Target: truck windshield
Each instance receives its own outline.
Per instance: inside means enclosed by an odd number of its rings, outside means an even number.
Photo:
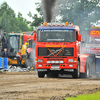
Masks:
[[[8,51],[13,53],[17,53],[19,49],[19,40],[20,36],[16,35],[10,35],[9,38],[9,50]]]
[[[38,42],[75,42],[75,30],[39,30],[38,33]]]

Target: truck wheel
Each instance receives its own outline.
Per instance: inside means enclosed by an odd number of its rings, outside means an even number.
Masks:
[[[79,60],[77,64],[77,69],[74,69],[73,75],[72,73],[73,78],[79,78],[80,76],[80,65]]]
[[[80,77],[83,78],[88,78],[90,74],[89,63],[86,59],[86,62],[85,73],[80,73]]]
[[[44,78],[45,74],[44,72],[38,72],[38,77],[40,78]]]

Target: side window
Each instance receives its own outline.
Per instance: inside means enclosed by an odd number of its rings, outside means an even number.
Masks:
[[[76,31],[76,39],[78,42],[78,31]]]

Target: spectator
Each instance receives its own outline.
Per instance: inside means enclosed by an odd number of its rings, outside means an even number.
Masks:
[[[8,57],[8,53],[6,47],[2,53],[2,57]]]
[[[21,50],[19,50],[19,51],[16,56],[17,56],[17,67],[20,66],[21,66],[22,56]],[[20,64],[19,65],[19,63],[20,63]]]

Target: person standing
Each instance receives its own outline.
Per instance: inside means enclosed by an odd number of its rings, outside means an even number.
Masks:
[[[6,47],[2,53],[2,57],[8,58],[6,57],[8,57],[8,53]]]
[[[21,50],[19,50],[19,51],[16,56],[17,56],[17,67],[20,66],[21,66],[22,56]],[[20,64],[19,65],[19,63],[20,63]]]

